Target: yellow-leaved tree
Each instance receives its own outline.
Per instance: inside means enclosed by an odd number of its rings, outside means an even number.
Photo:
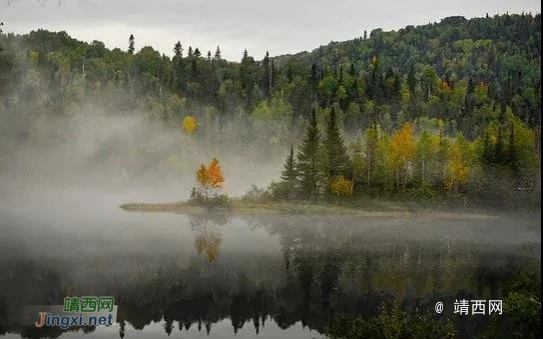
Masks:
[[[451,147],[450,152],[450,157],[447,166],[447,173],[446,188],[450,191],[459,189],[463,185],[467,183],[470,177],[471,172],[470,165],[470,156],[471,148],[469,142],[464,139],[462,135],[458,135]]]
[[[343,176],[342,176],[334,178],[331,182],[330,187],[331,193],[339,197],[350,197],[352,193],[353,184],[351,180],[347,179]]]
[[[415,154],[416,146],[413,135],[414,131],[413,125],[410,123],[405,123],[402,127],[392,135],[390,142],[390,148],[393,170],[395,177],[396,184],[398,192],[405,191],[406,186],[411,173],[409,166]]]
[[[193,197],[196,198],[200,197],[206,202],[212,198],[217,196],[223,186],[225,180],[219,161],[215,158],[213,158],[207,167],[202,163],[200,167],[196,173],[196,179],[198,186],[195,193]]]
[[[197,131],[198,127],[198,121],[196,117],[192,116],[187,116],[183,119],[182,124],[182,128],[185,133],[190,136]]]

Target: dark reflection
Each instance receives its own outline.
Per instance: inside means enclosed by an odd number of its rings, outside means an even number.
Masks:
[[[27,338],[59,336],[63,331],[52,327],[39,329],[21,327],[18,318],[18,306],[25,304],[61,304],[66,295],[113,295],[119,306],[117,336],[124,338],[127,324],[141,331],[150,323],[163,321],[163,331],[169,335],[176,329],[183,331],[193,328],[212,334],[213,324],[225,319],[231,320],[233,335],[245,326],[252,326],[257,335],[271,318],[283,330],[301,321],[304,327],[324,333],[338,317],[372,317],[380,313],[385,302],[396,303],[406,310],[422,309],[430,310],[438,300],[446,304],[446,312],[451,313],[454,299],[499,299],[528,272],[539,280],[539,243],[529,248],[523,245],[499,248],[490,243],[483,244],[459,240],[445,233],[439,240],[410,235],[410,230],[400,231],[392,236],[384,236],[381,230],[390,227],[385,220],[365,221],[371,225],[363,228],[352,220],[333,218],[289,217],[269,216],[230,221],[226,215],[190,216],[190,226],[195,245],[185,253],[168,255],[142,252],[138,255],[108,257],[106,253],[92,257],[61,257],[46,261],[36,258],[2,260],[0,267],[0,334],[18,333]],[[493,322],[492,317],[469,317],[456,318],[455,326],[460,337],[472,337],[484,332]],[[264,240],[255,236],[250,244],[241,240],[227,248],[225,238],[231,227],[247,222],[255,232],[264,230],[269,234]],[[278,242],[277,251],[263,253],[257,248]],[[75,274],[75,267],[84,267],[87,275]],[[242,251],[243,247],[256,244],[256,250]]]

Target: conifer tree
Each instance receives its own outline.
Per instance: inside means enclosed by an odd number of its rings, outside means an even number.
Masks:
[[[133,54],[135,50],[135,38],[133,34],[131,34],[129,38],[129,43],[128,52],[129,54]]]
[[[366,131],[365,138],[366,146],[366,150],[365,154],[366,158],[366,178],[367,189],[370,190],[372,186],[373,180],[375,176],[376,170],[378,166],[379,159],[379,130],[377,124],[372,124]]]
[[[183,49],[181,44],[179,40],[175,45],[174,48],[174,53],[175,57],[180,58],[182,57],[182,53]]]
[[[321,180],[321,168],[318,156],[320,144],[320,138],[318,129],[315,109],[312,110],[310,123],[306,130],[302,144],[299,146],[297,158],[298,190],[300,198],[309,200],[315,198],[320,194]]]
[[[328,173],[328,177],[331,178],[342,175],[346,177],[350,177],[349,164],[349,158],[337,123],[337,119],[335,109],[332,107],[326,131],[326,138],[324,142],[328,162],[327,167]]]
[[[320,80],[319,77],[317,65],[314,61],[311,66],[310,73],[310,85],[313,90],[315,90],[318,88],[319,80]]]
[[[263,73],[262,78],[262,87],[267,97],[271,96],[272,87],[271,89],[271,68],[270,61],[269,52],[266,52],[265,56],[262,62]]]
[[[1,35],[3,31],[2,30],[1,26],[3,26],[3,24],[4,23],[0,22],[0,35]],[[4,51],[3,50],[2,46],[0,44],[0,52]]]
[[[280,182],[281,190],[281,195],[287,199],[291,199],[295,198],[296,194],[297,174],[296,163],[294,155],[294,150],[292,145],[289,154],[285,162],[283,170],[281,176],[281,184]]]
[[[222,58],[221,55],[221,51],[218,45],[215,52],[214,58],[216,61],[220,60]]]

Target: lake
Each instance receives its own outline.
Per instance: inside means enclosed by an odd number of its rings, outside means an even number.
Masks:
[[[488,315],[453,316],[453,304],[456,299],[505,299],[507,291],[525,275],[540,277],[541,245],[540,214],[520,216],[501,214],[495,219],[444,218],[427,213],[404,218],[337,216],[283,216],[273,215],[235,216],[217,213],[197,216],[155,213],[128,213],[117,207],[126,201],[126,196],[104,195],[57,194],[49,192],[29,200],[12,197],[0,209],[0,338],[38,338],[42,337],[81,338],[157,338],[170,336],[221,338],[324,338],[331,323],[338,318],[369,318],[377,316],[385,303],[397,303],[405,313],[422,311],[435,314],[435,302],[444,302],[443,317],[451,316],[458,336],[468,338],[483,333],[492,319]],[[83,329],[33,328],[21,325],[19,319],[20,305],[62,304],[65,296],[113,296],[118,306],[117,324],[110,327],[87,327]]]

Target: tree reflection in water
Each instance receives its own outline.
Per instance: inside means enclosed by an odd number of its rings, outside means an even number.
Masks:
[[[9,332],[21,333],[25,337],[56,337],[64,332],[55,328],[26,328],[18,323],[17,306],[25,304],[61,304],[66,295],[113,295],[119,307],[117,335],[124,338],[129,324],[133,329],[146,331],[150,324],[161,321],[165,334],[197,328],[212,334],[213,325],[228,319],[232,325],[232,336],[248,323],[254,327],[255,333],[260,333],[267,320],[271,320],[284,330],[301,321],[303,327],[323,333],[339,319],[372,319],[382,313],[384,302],[399,306],[391,311],[392,319],[412,319],[399,312],[413,312],[417,310],[431,310],[438,300],[451,307],[456,298],[477,299],[502,299],[508,291],[516,291],[520,279],[539,282],[540,272],[539,242],[530,248],[523,244],[505,249],[490,243],[471,243],[469,234],[462,240],[445,232],[435,239],[426,234],[413,236],[408,226],[381,219],[365,220],[365,226],[346,218],[259,216],[230,220],[228,215],[190,216],[189,227],[179,231],[183,236],[194,239],[189,253],[179,254],[169,244],[182,240],[160,235],[161,243],[143,244],[140,253],[122,253],[115,256],[99,255],[91,257],[60,257],[47,261],[34,257],[14,261],[0,260],[0,335]],[[490,322],[487,317],[455,319],[454,325],[460,337],[473,337],[483,332]],[[366,326],[381,326],[379,321],[363,323],[345,320],[339,329],[353,324],[354,328],[367,330]],[[226,241],[235,228],[246,238]],[[341,338],[337,325],[331,328],[335,337]],[[522,287],[522,292],[537,289],[537,282],[534,287]],[[160,253],[150,251],[158,245],[164,248]],[[85,267],[85,274],[73,274],[81,267]],[[179,264],[181,254],[184,265]],[[507,327],[500,332],[507,334]]]
[[[229,221],[226,216],[218,214],[214,214],[212,215],[196,217],[191,217],[189,222],[195,235],[194,245],[198,253],[205,255],[210,263],[217,259],[220,245],[222,240],[222,235],[217,227],[225,224]]]

